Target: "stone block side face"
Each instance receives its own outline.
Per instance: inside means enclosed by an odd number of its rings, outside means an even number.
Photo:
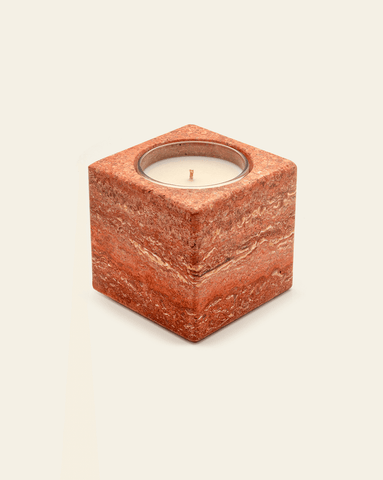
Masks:
[[[198,258],[193,271],[197,285],[197,298],[198,336],[202,338],[219,329],[292,287],[296,186],[296,165],[285,160],[279,169],[262,178],[250,189],[245,187],[243,192],[217,203],[210,209],[200,213],[194,220],[197,232],[196,237]]]
[[[152,196],[126,183],[119,183],[118,179],[97,170],[97,165],[89,166],[89,177],[93,287],[98,291],[193,342],[199,340],[196,333],[196,318],[197,290],[189,271],[189,266],[193,261],[195,251],[191,223],[191,215],[184,211],[166,207],[166,200],[156,195]]]

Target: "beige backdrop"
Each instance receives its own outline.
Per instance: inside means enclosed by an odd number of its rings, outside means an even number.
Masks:
[[[382,350],[382,137],[382,4],[377,1],[210,1],[37,1],[4,2],[1,16],[1,218],[0,479],[77,480],[233,480],[383,479]],[[198,344],[191,344],[91,290],[87,179],[88,163],[189,123],[193,123],[292,160],[299,166],[293,289]]]

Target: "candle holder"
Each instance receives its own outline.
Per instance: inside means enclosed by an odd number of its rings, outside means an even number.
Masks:
[[[173,188],[181,188],[185,189],[196,188],[214,188],[232,183],[238,180],[249,173],[249,164],[247,158],[240,152],[231,147],[213,142],[192,140],[188,141],[168,143],[154,148],[145,153],[139,160],[137,166],[138,172],[143,176],[156,183]],[[189,185],[181,185],[165,183],[152,178],[145,173],[145,169],[151,165],[164,159],[179,157],[196,156],[213,157],[225,160],[234,164],[241,168],[242,172],[232,179],[224,182],[214,183],[201,186],[194,186],[189,181]],[[191,181],[194,175],[194,170],[190,170]]]
[[[290,161],[194,125],[188,125],[96,162],[89,166],[89,176],[93,288],[190,341],[197,342],[292,287],[296,183],[296,165]],[[243,173],[228,182],[196,188],[166,184],[152,180],[143,172],[149,164],[163,159],[183,155],[198,155],[219,158],[233,162],[241,167]]]

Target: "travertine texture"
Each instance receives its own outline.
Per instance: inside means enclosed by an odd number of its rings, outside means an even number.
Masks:
[[[98,291],[191,341],[198,341],[290,288],[292,284],[296,181],[296,167],[293,162],[193,125],[188,125],[179,129],[96,162],[89,167],[89,178],[92,248],[93,286]],[[176,189],[154,183],[139,174],[137,168],[138,159],[150,149],[168,142],[199,140],[216,142],[235,148],[247,157],[251,168],[249,174],[235,183],[211,189]]]

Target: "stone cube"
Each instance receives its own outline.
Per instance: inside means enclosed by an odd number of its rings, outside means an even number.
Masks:
[[[98,161],[89,166],[89,181],[93,286],[96,290],[188,340],[197,342],[292,287],[296,183],[297,168],[293,162],[194,125],[188,125]],[[138,161],[149,150],[171,142],[212,142],[231,147],[244,155],[249,162],[249,172],[238,181],[217,187],[196,189],[174,188],[152,182],[138,171]]]

